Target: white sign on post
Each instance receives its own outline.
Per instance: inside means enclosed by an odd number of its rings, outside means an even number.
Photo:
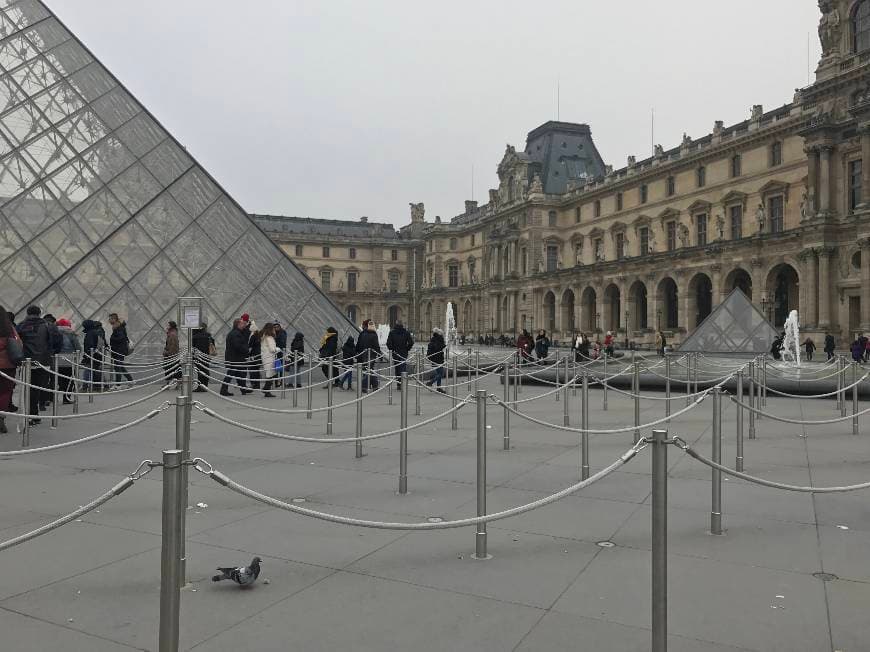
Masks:
[[[201,322],[199,306],[184,306],[181,326],[184,328],[196,329],[200,327]]]

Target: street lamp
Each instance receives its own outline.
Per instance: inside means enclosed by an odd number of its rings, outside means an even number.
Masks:
[[[595,328],[596,332],[600,332],[600,322],[601,314],[600,312],[596,312],[595,317]]]
[[[657,330],[661,331],[661,326],[662,310],[658,308],[656,312],[657,316]]]
[[[762,312],[766,320],[770,321],[769,307],[769,302],[766,295],[762,295],[761,301]]]
[[[624,325],[625,331],[625,346],[627,350],[629,346],[629,323],[630,313],[629,309],[626,309],[624,314],[625,316],[625,321]]]

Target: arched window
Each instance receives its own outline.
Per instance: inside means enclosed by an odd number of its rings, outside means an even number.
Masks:
[[[870,49],[870,1],[865,0],[858,5],[854,13],[853,21],[854,49],[856,53]]]

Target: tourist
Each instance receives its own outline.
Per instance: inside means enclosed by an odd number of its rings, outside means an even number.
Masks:
[[[803,344],[805,349],[805,356],[807,361],[812,361],[814,352],[816,348],[815,344],[811,338],[807,337]]]
[[[338,377],[339,375],[339,370],[336,365],[332,365],[331,375],[329,362],[334,360],[338,351],[337,331],[334,327],[330,326],[326,330],[320,341],[319,356],[321,360],[321,369],[324,375],[327,379],[331,379],[335,386],[339,385]]]
[[[51,363],[52,351],[49,328],[45,322],[40,316],[41,310],[38,306],[32,305],[26,309],[27,318],[18,327],[18,334],[22,340],[24,358],[30,358],[34,364],[32,365],[29,398],[29,405],[24,407],[31,416],[30,425],[40,424],[39,413],[40,405],[44,405],[48,401],[44,398],[49,386],[48,372],[43,367],[49,367]]]
[[[52,314],[46,313],[42,318],[46,323],[49,333],[52,350],[54,354],[59,353],[62,347],[62,336],[57,326],[57,320]]]
[[[583,333],[581,332],[574,337],[571,348],[574,354],[574,362],[583,362],[588,355],[588,343]],[[587,352],[586,356],[582,353],[584,346],[585,346]]]
[[[273,382],[273,378],[277,375],[276,368],[276,362],[278,351],[275,339],[275,328],[273,324],[267,323],[259,333],[258,339],[260,344],[262,377],[264,381],[263,389],[265,398],[275,398],[276,396],[270,392]]]
[[[115,373],[115,378],[110,380],[114,380],[115,384],[120,384],[122,376],[126,378],[128,382],[133,382],[133,378],[124,365],[125,357],[131,353],[130,341],[128,335],[126,327],[126,322],[119,319],[118,313],[111,313],[108,320],[112,330],[109,340],[110,353]]]
[[[377,360],[382,354],[378,337],[374,323],[370,320],[363,321],[363,329],[358,336],[356,344],[356,358],[362,365],[362,372],[363,376],[362,381],[362,393],[367,393],[369,386],[373,390],[377,390],[378,386],[378,381],[377,377],[373,372],[373,366]]]
[[[169,321],[167,326],[164,349],[162,354],[164,362],[163,363],[164,376],[167,383],[173,378],[180,378],[181,374],[180,363],[178,359],[180,348],[177,323],[174,321]]]
[[[225,349],[226,375],[222,381],[220,394],[224,396],[234,396],[229,391],[229,385],[233,378],[240,388],[240,392],[244,395],[254,391],[246,388],[245,379],[245,367],[250,350],[248,332],[249,324],[241,319],[236,319],[233,323],[233,327],[226,336]]]
[[[867,346],[870,339],[863,333],[858,336],[857,340],[861,346],[862,352],[862,361],[866,361],[867,351]]]
[[[22,344],[4,308],[0,307],[0,370],[5,375],[0,377],[0,412],[11,412],[12,398],[15,384],[14,380],[17,366],[20,362],[24,353]],[[5,420],[5,415],[0,415],[0,435],[8,432]]]
[[[193,348],[203,354],[196,362],[198,379],[198,386],[194,391],[199,393],[206,392],[209,382],[209,374],[210,368],[209,359],[204,356],[214,357],[216,353],[216,347],[213,337],[209,331],[206,322],[202,322],[199,328],[193,331],[191,339]]]
[[[781,360],[781,351],[785,337],[785,332],[782,332],[782,334],[776,337],[771,344],[770,353],[774,360]]]
[[[834,358],[835,344],[835,339],[830,333],[826,333],[825,337],[824,346],[824,350],[826,354],[828,363]]]
[[[538,360],[542,360],[548,356],[549,348],[551,344],[550,339],[547,337],[545,329],[540,329],[535,339],[535,353],[537,356]]]
[[[275,342],[278,349],[283,353],[287,348],[287,333],[285,329],[284,330],[280,323],[277,319],[272,322],[275,329]]]
[[[262,357],[260,331],[255,322],[251,321],[247,329],[249,349],[249,356],[247,362],[248,383],[251,390],[256,390],[260,388]]]
[[[444,353],[446,346],[443,331],[439,328],[434,328],[432,335],[427,347],[427,357],[433,367],[433,378],[426,383],[429,387],[434,384],[439,392],[446,393],[442,386],[442,381],[444,377],[445,370],[444,365],[445,358]]]
[[[72,364],[74,357],[82,348],[77,334],[74,330],[70,320],[63,318],[55,322],[62,340],[59,354],[58,367],[58,386],[63,390],[63,404],[73,404],[72,392],[76,391]]]
[[[605,356],[610,357],[614,357],[614,345],[615,339],[613,335],[612,331],[607,331],[604,341],[604,350]]]
[[[523,329],[521,334],[517,339],[516,345],[519,352],[521,361],[530,361],[532,358],[533,342],[530,333],[525,329]]]
[[[342,347],[341,354],[341,363],[346,368],[339,381],[339,387],[343,387],[346,380],[348,390],[352,389],[353,368],[356,358],[356,345],[353,336],[349,336]]]
[[[302,386],[300,382],[301,372],[305,363],[304,350],[304,335],[300,332],[296,332],[290,346],[290,351],[291,357],[290,362],[295,364],[296,377],[291,385],[291,387],[294,383],[296,388],[301,388]]]
[[[394,368],[394,375],[398,380],[396,389],[401,390],[402,384],[401,378],[403,373],[407,372],[407,360],[410,352],[414,345],[414,341],[410,334],[405,328],[401,321],[397,321],[388,336],[386,346],[392,353]],[[422,370],[417,370],[418,374]]]
[[[667,342],[663,331],[659,330],[656,335],[656,348],[659,356],[664,357],[665,353],[665,349],[667,345]]]
[[[84,371],[83,377],[90,386],[91,391],[102,391],[102,374],[103,354],[106,344],[105,332],[100,321],[86,320],[81,324],[84,335],[83,342],[83,348],[86,356],[83,360]]]
[[[851,354],[854,362],[858,363],[863,361],[864,349],[860,341],[860,338],[856,338],[853,342],[850,347]]]

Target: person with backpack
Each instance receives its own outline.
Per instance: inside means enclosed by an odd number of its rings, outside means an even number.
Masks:
[[[429,386],[435,385],[438,392],[445,393],[441,385],[445,372],[444,364],[445,360],[444,352],[446,347],[443,331],[439,328],[434,328],[432,335],[427,347],[427,357],[433,367],[433,378],[425,383]]]
[[[51,336],[48,326],[41,317],[41,310],[38,306],[32,305],[27,308],[27,317],[18,327],[18,334],[23,345],[24,358],[30,358],[33,363],[31,370],[31,386],[29,396],[29,405],[24,407],[31,416],[30,425],[36,425],[40,423],[39,414],[40,407],[46,403],[49,384],[48,368],[51,363],[52,351]]]
[[[373,390],[377,390],[378,386],[378,378],[372,371],[374,364],[382,355],[377,332],[376,332],[374,323],[366,319],[363,323],[363,329],[358,336],[356,346],[356,359],[362,364],[362,393],[367,393],[369,386]]]
[[[117,313],[110,313],[108,321],[113,330],[109,339],[110,353],[115,373],[114,383],[120,384],[122,377],[132,384],[133,378],[124,365],[125,357],[131,353],[130,339],[129,339],[126,327],[126,322],[121,320]]]
[[[229,391],[229,386],[233,379],[237,382],[242,395],[250,394],[253,390],[247,388],[245,379],[247,360],[250,350],[249,342],[248,323],[239,318],[233,321],[233,327],[226,336],[224,357],[226,365],[226,374],[221,383],[220,396],[234,396]]]
[[[287,363],[295,366],[296,376],[293,383],[290,384],[291,388],[295,384],[296,389],[302,387],[300,380],[305,362],[304,343],[304,335],[300,332],[296,332],[290,346],[290,358]]]
[[[830,362],[834,357],[835,345],[835,341],[834,337],[830,333],[826,333],[824,343],[824,350],[827,357],[827,361]]]
[[[84,356],[82,363],[84,380],[91,386],[89,391],[101,391],[102,385],[102,369],[103,359],[102,355],[105,345],[105,332],[100,321],[85,320],[81,323],[84,334],[83,342]]]
[[[194,330],[192,334],[192,342],[193,348],[207,356],[212,357],[216,354],[216,349],[213,337],[209,331],[206,322],[202,322],[199,328]],[[209,372],[210,368],[208,359],[201,357],[196,361],[198,380],[198,386],[194,391],[199,393],[206,392],[209,382]]]
[[[539,361],[547,357],[551,343],[550,339],[548,338],[544,329],[541,329],[535,339],[535,352]]]
[[[401,321],[397,321],[389,334],[386,343],[387,349],[392,352],[394,368],[394,376],[398,379],[397,384],[397,389],[401,390],[402,384],[401,380],[402,374],[407,372],[407,360],[410,352],[414,345],[414,341],[411,335],[405,328]]]
[[[353,369],[356,359],[356,345],[352,336],[348,336],[347,340],[342,347],[341,354],[341,360],[342,364],[346,369],[339,379],[339,387],[343,388],[346,380],[348,390],[352,389]]]
[[[335,386],[339,386],[339,379],[338,381],[339,370],[336,365],[332,364],[332,371],[331,376],[329,361],[334,360],[338,351],[337,331],[334,327],[330,326],[326,330],[320,341],[319,356],[321,360],[321,369],[325,377],[331,380]]]
[[[58,365],[58,387],[62,388],[64,405],[73,403],[71,392],[75,392],[75,381],[72,376],[73,372],[72,362],[75,355],[82,349],[78,336],[74,330],[70,320],[63,318],[56,321],[56,325],[62,340]]]
[[[521,335],[517,338],[516,345],[521,357],[521,361],[532,361],[532,352],[534,345],[530,334],[527,329],[523,329]]]
[[[23,346],[4,308],[0,307],[0,370],[5,375],[0,377],[0,412],[11,412],[12,398],[15,384],[14,380],[17,366],[23,359]],[[8,430],[5,421],[5,415],[0,415],[0,434],[6,434]]]
[[[811,338],[807,337],[803,344],[805,348],[805,356],[807,361],[812,361],[814,352],[816,348],[815,344]]]

